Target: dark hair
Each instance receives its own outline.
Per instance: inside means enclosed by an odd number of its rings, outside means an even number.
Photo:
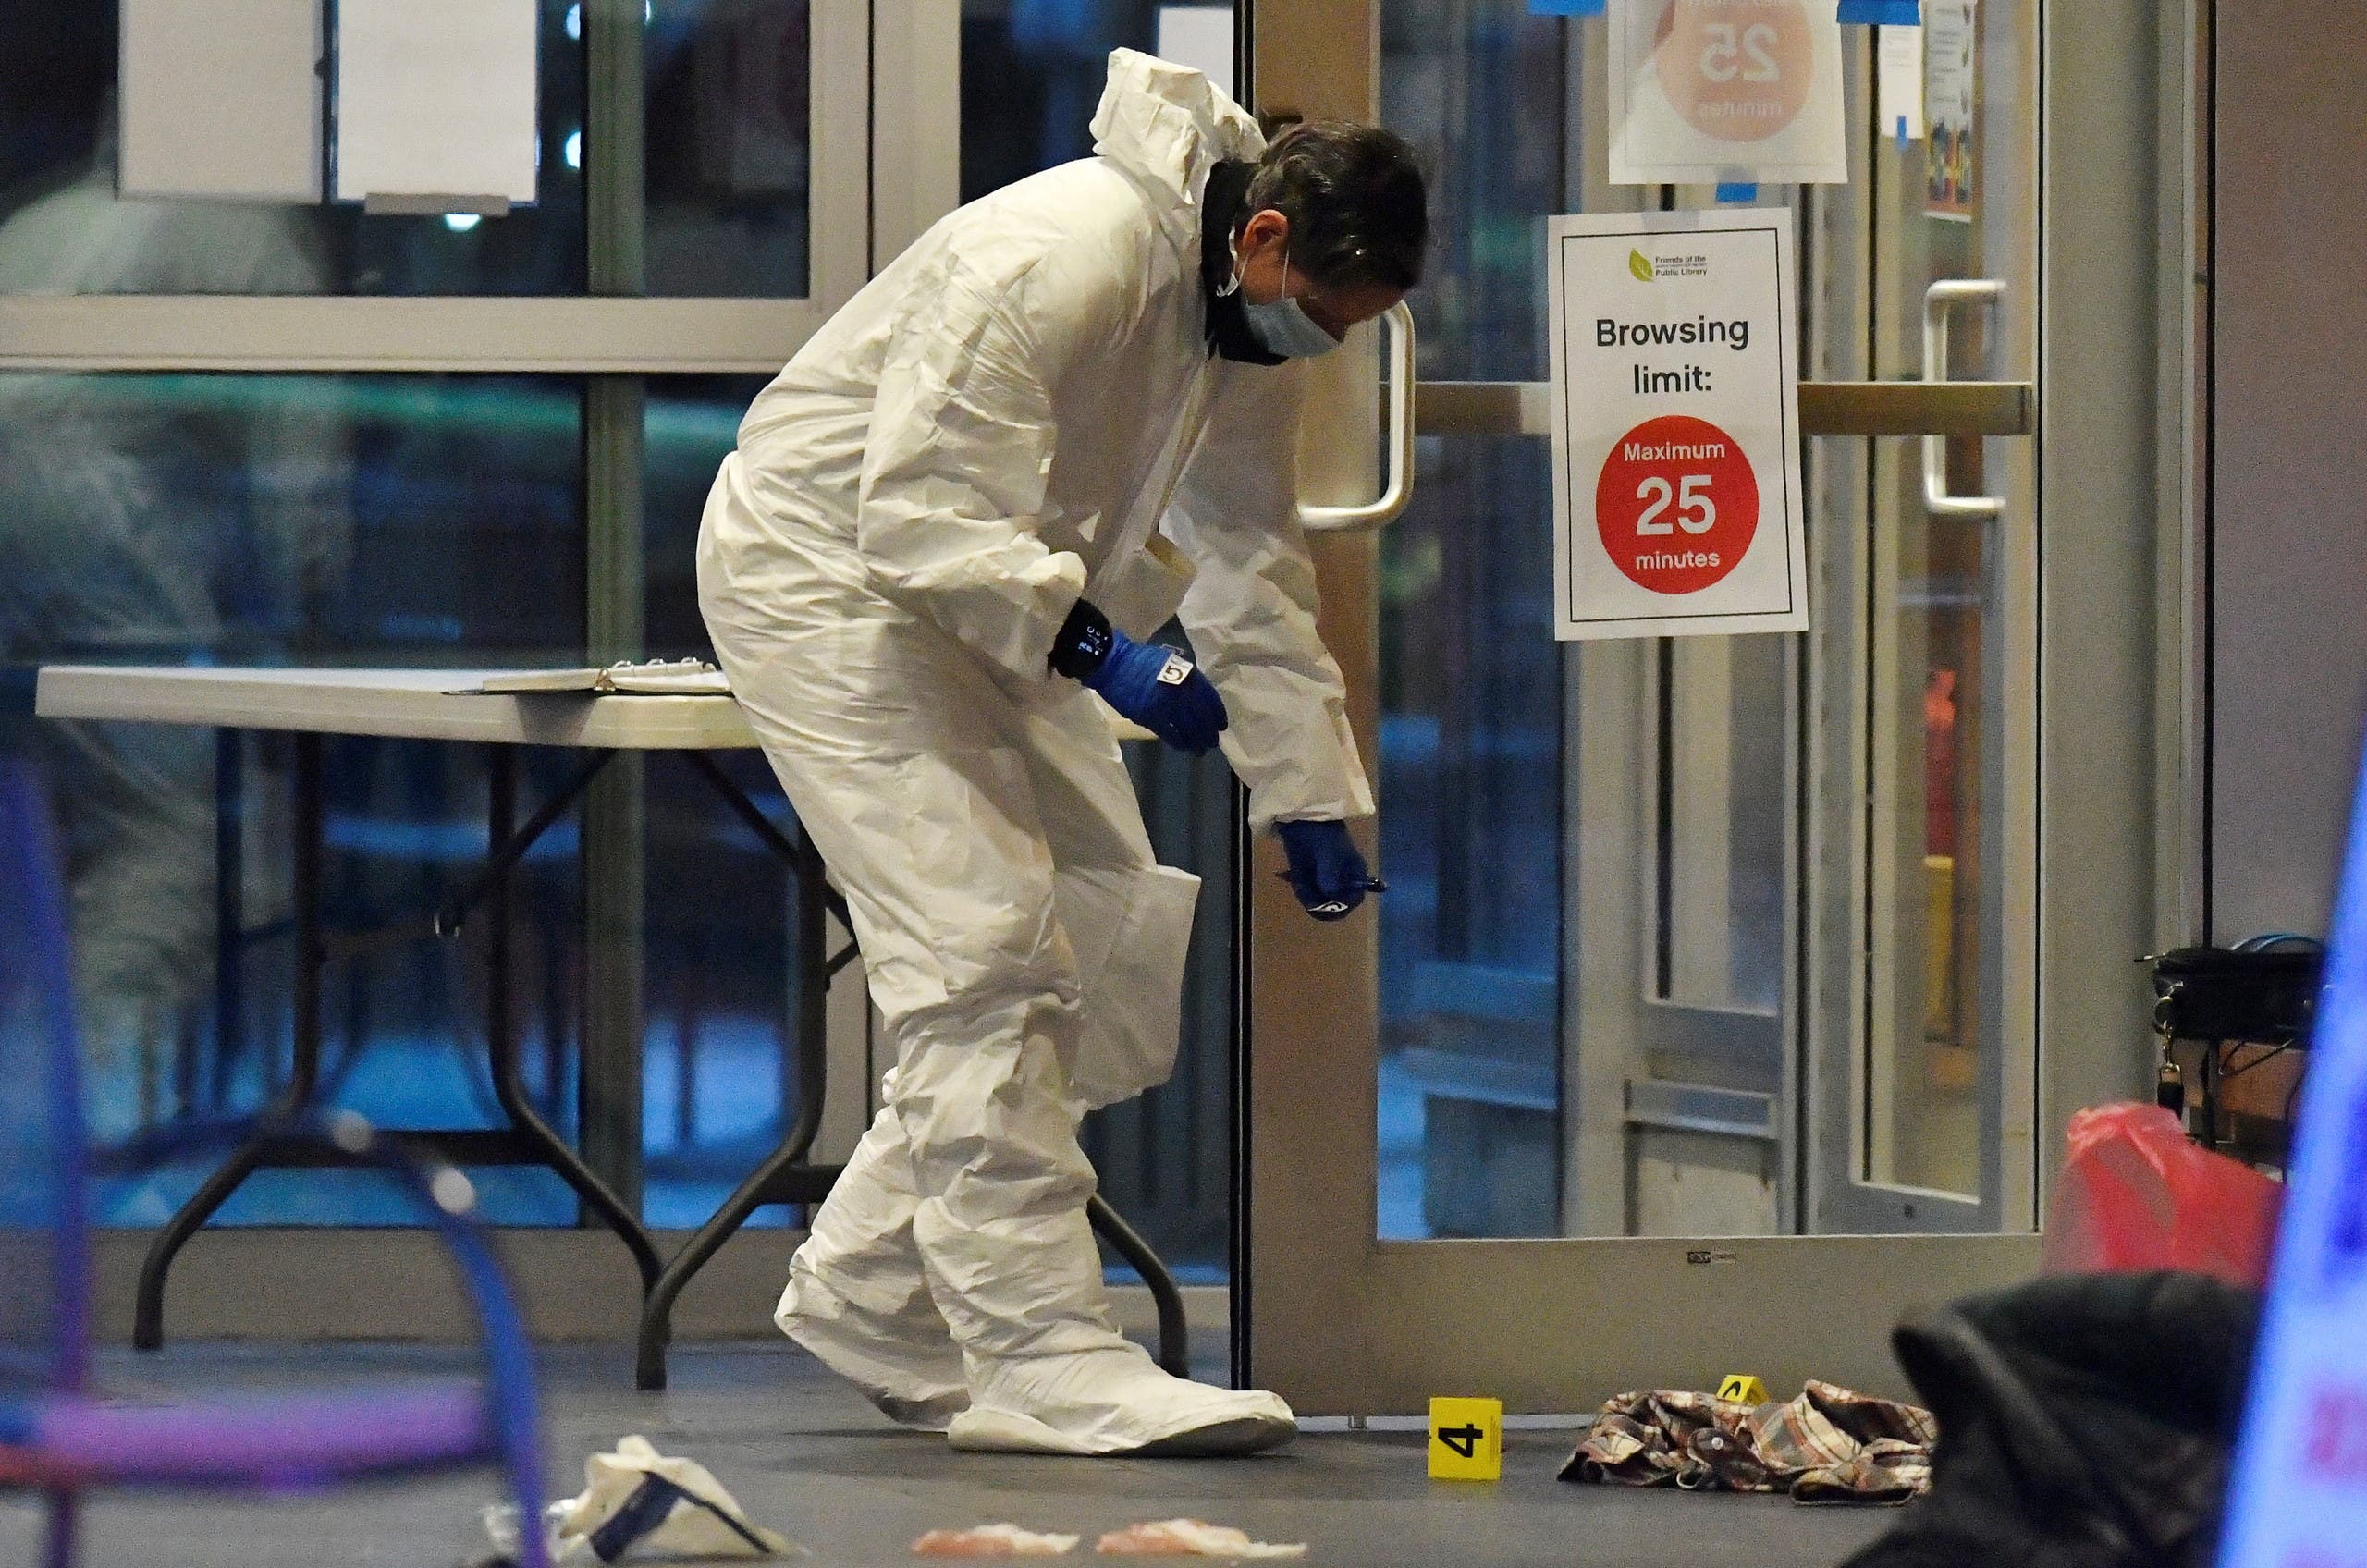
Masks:
[[[1275,134],[1255,168],[1243,206],[1244,220],[1262,210],[1279,210],[1291,222],[1290,261],[1320,285],[1338,287],[1370,283],[1407,290],[1421,282],[1429,229],[1426,181],[1411,148],[1398,136],[1380,127],[1319,118],[1289,124]]]

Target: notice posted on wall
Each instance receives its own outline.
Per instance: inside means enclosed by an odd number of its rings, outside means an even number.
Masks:
[[[1809,625],[1798,419],[1793,213],[1781,208],[1554,217],[1550,225],[1553,474],[1556,520],[1557,638],[1572,640],[1805,631]]]
[[[1846,183],[1848,177],[1842,38],[1837,0],[1611,0],[1608,9],[1611,54],[1609,173],[1613,183]]]

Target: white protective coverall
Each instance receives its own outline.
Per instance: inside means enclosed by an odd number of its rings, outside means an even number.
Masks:
[[[697,558],[702,608],[718,656],[792,803],[847,898],[874,998],[898,1050],[878,1116],[796,1257],[777,1321],[899,1420],[950,1431],[957,1446],[1073,1452],[1219,1452],[1265,1446],[1294,1429],[1282,1401],[1172,1379],[1112,1329],[1085,1207],[1096,1179],[1075,1136],[1082,1114],[1163,1082],[1173,1065],[1197,877],[1157,864],[1106,714],[1084,687],[1048,669],[1054,638],[1080,594],[1141,638],[1176,609],[1231,714],[1223,751],[1251,789],[1254,823],[1369,815],[1372,802],[1344,710],[1343,680],[1316,633],[1317,588],[1294,511],[1298,373],[1212,360],[1205,345],[1199,196],[1213,163],[1261,153],[1256,123],[1195,71],[1119,50],[1094,125],[1098,155],[1026,178],[938,223],[832,319],[752,407],[706,505]]]

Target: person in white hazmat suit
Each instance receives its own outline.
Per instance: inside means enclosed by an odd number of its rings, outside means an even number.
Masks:
[[[1425,183],[1404,142],[1375,128],[1322,122],[1289,127],[1269,147],[1256,122],[1195,71],[1119,50],[1093,127],[1097,154],[1012,184],[942,220],[838,313],[755,401],[707,502],[697,556],[701,605],[717,655],[798,815],[846,896],[874,997],[898,1053],[877,1116],[795,1257],[776,1321],[891,1416],[969,1448],[1068,1453],[1238,1453],[1277,1445],[1296,1430],[1282,1399],[1176,1379],[1113,1329],[1085,1207],[1096,1179],[1076,1138],[1081,1115],[1163,1082],[1172,1066],[1197,878],[1157,864],[1099,694],[1113,709],[1189,751],[1219,743],[1251,790],[1253,823],[1284,840],[1294,890],[1317,918],[1343,918],[1374,889],[1344,824],[1373,810],[1336,667],[1317,636],[1315,580],[1295,516],[1298,376],[1284,361],[1326,350],[1417,282],[1427,231]],[[1202,665],[1145,640],[1177,613]]]

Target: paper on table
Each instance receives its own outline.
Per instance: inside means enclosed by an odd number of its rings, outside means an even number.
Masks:
[[[513,671],[486,677],[472,692],[488,694],[581,693],[595,695],[632,694],[693,695],[729,695],[728,679],[714,666],[693,658],[678,661],[621,662],[608,667]]]
[[[317,69],[322,40],[320,0],[122,0],[120,65],[120,190],[125,197],[202,198],[313,203],[322,194],[321,83]]]
[[[337,12],[336,198],[413,207],[497,212],[535,201],[537,150],[537,0],[340,0]]]

